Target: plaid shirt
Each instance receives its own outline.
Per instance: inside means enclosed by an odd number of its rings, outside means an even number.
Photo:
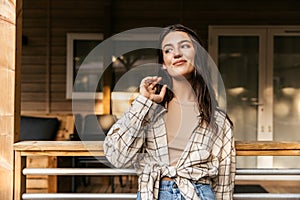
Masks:
[[[235,170],[235,149],[231,126],[223,112],[215,112],[215,117],[218,128],[213,130],[199,126],[195,128],[180,158],[175,166],[169,166],[169,159],[165,121],[166,109],[141,95],[139,95],[132,104],[128,111],[115,123],[108,133],[104,143],[104,151],[108,160],[117,168],[134,167],[139,175],[139,190],[141,194],[141,200],[147,200],[158,199],[159,187],[160,178],[166,176],[173,178],[183,196],[188,200],[200,200],[196,193],[194,183],[202,183],[211,184],[215,192],[217,199],[232,199],[234,186]]]

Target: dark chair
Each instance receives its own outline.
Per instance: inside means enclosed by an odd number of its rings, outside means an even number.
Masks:
[[[60,121],[56,118],[37,117],[21,116],[20,125],[20,139],[21,141],[28,140],[44,140],[48,141],[55,140],[56,135],[59,129],[60,123]]]
[[[84,128],[83,129],[83,133],[80,135],[79,136],[82,141],[102,141],[104,140],[107,133],[111,127],[116,121],[116,116],[111,114],[104,114],[98,115],[90,114],[86,116],[85,117],[83,123]]]

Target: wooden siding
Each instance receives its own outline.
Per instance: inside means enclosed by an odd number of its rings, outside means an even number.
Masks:
[[[21,99],[22,113],[58,113],[56,112],[70,113],[72,109],[71,101],[66,99],[66,33],[71,32],[103,32],[102,20],[103,18],[103,1],[93,0],[86,1],[72,0],[61,1],[59,0],[43,0],[40,2],[33,0],[24,0],[23,36],[27,37],[28,44],[23,46],[22,69],[22,90]]]
[[[23,19],[23,35],[27,37],[28,41],[28,45],[23,45],[22,68],[22,99],[21,104],[23,113],[33,112],[54,113],[60,112],[69,113],[72,111],[71,101],[65,98],[66,88],[66,33],[70,32],[105,33],[116,33],[134,28],[151,26],[160,27],[176,23],[182,23],[196,30],[202,37],[205,44],[207,44],[208,32],[208,25],[299,25],[300,19],[300,1],[296,0],[275,0],[271,2],[255,0],[249,1],[231,0],[225,1],[221,0],[201,1],[165,0],[156,1],[150,0],[107,0],[103,1],[95,0],[43,0],[39,1],[33,0],[24,0]],[[104,10],[108,8],[112,8],[109,10]]]

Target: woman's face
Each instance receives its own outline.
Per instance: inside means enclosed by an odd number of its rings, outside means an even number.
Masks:
[[[184,76],[185,78],[189,78],[191,73],[194,71],[194,66],[195,50],[191,39],[187,33],[180,31],[173,31],[175,32],[171,32],[166,35],[162,42],[163,60],[163,68],[167,69],[168,72],[173,78],[180,77]]]

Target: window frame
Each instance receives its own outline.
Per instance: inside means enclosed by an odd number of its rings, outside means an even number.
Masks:
[[[73,88],[74,82],[73,78],[74,74],[74,42],[77,40],[87,40],[85,41],[92,40],[96,40],[103,41],[104,37],[105,36],[101,33],[67,33],[66,37],[67,37],[66,60],[67,69],[66,74],[66,99],[93,99],[91,98],[102,99],[103,97],[103,93],[101,92],[91,93],[93,92],[73,92]]]

